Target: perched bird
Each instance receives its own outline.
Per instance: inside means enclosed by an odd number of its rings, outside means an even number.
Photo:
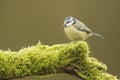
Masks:
[[[89,37],[94,35],[99,37],[104,38],[104,37],[99,34],[96,33],[89,29],[85,24],[78,20],[70,16],[69,16],[65,18],[64,22],[63,26],[64,24],[64,29],[65,33],[70,40],[74,41],[81,40],[85,40]]]

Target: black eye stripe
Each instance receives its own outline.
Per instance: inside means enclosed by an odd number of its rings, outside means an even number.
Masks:
[[[68,23],[72,22],[70,21],[66,22]]]
[[[74,21],[73,24],[75,24],[76,20],[74,19],[70,20],[72,21],[67,21],[67,23],[69,23],[73,21]]]

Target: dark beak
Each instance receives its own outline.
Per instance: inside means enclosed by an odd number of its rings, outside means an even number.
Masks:
[[[65,27],[66,22],[64,22],[63,24]]]

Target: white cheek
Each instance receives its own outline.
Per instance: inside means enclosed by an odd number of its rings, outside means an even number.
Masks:
[[[71,22],[66,24],[66,26],[71,26],[74,22],[75,21],[71,21]]]

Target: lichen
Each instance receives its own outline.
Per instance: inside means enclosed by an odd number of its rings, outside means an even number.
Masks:
[[[117,80],[116,76],[111,75],[106,72],[107,68],[107,66],[101,62],[100,63],[97,59],[90,57],[89,56],[89,48],[86,42],[82,41],[77,41],[79,42],[73,42],[66,44],[58,44],[51,46],[46,45],[42,45],[40,42],[36,45],[34,46],[30,46],[26,48],[23,48],[18,51],[14,52],[10,50],[5,51],[1,50],[0,51],[0,79],[7,79],[21,77],[33,75],[42,75],[55,74],[65,70],[66,66],[72,66],[72,68],[70,70],[74,72],[80,77],[81,77],[86,80]]]

